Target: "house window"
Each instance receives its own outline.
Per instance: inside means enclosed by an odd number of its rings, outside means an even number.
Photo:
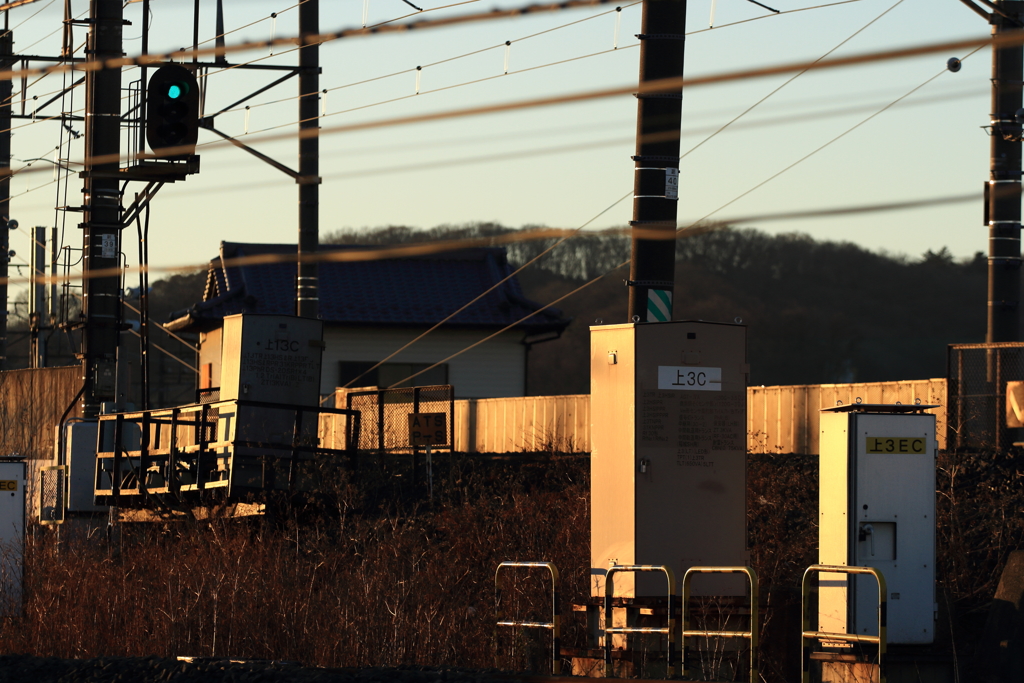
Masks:
[[[357,361],[340,361],[339,386],[345,386],[351,382],[351,387],[375,387],[386,388],[396,384],[401,387],[448,384],[448,364],[442,364],[425,371],[408,381],[404,381],[412,375],[429,367],[430,363],[384,363],[371,370],[376,363]]]

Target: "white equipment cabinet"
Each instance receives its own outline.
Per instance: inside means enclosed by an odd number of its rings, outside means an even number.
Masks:
[[[819,563],[827,565],[865,566],[880,569],[888,588],[887,641],[892,644],[932,644],[935,630],[935,416],[924,412],[935,405],[857,404],[827,408],[821,413]],[[878,592],[875,579],[867,575],[851,576],[833,573],[820,575],[819,627],[823,631],[877,636]]]
[[[26,515],[26,463],[19,457],[0,457],[0,616],[11,617],[20,615],[22,610],[25,519]]]

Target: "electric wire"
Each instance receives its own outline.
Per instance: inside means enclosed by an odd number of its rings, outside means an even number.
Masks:
[[[342,388],[347,388],[355,382],[382,365],[442,326],[460,313],[479,301],[557,247],[578,234],[586,227],[614,208],[623,201],[632,195],[632,190],[596,214],[577,228],[559,239],[531,259],[524,263],[500,280],[471,300],[383,359],[346,383]]]
[[[873,119],[935,80],[949,70],[943,69],[906,93],[799,159],[721,206],[715,210],[687,226],[678,228],[672,233],[673,237],[697,234],[716,227],[704,225],[707,219],[790,170]],[[628,260],[585,283],[580,287],[498,331],[433,364],[426,367],[387,387],[395,388],[434,368],[446,363],[454,358],[511,329],[599,280],[629,264]],[[980,45],[960,60],[965,60],[980,50]],[[977,195],[961,195],[972,199]],[[894,7],[903,1],[899,0]],[[800,72],[794,78],[804,73]],[[951,200],[943,203],[953,203]]]
[[[870,52],[812,62],[801,62],[725,72],[703,76],[664,79],[635,85],[606,88],[553,96],[520,100],[333,126],[298,132],[297,138],[343,134],[352,132],[461,118],[604,99],[617,96],[665,92],[672,90],[739,81],[804,70],[823,70],[904,59],[953,50],[971,48],[975,51],[986,46],[1007,44],[1008,33],[992,37],[935,43],[918,46]],[[192,152],[190,147],[171,147],[158,154],[139,154],[139,158],[157,158]],[[119,153],[84,159],[82,163],[103,164],[121,160]],[[259,136],[259,141],[266,142],[297,137],[295,133]],[[1014,32],[1011,37],[1016,44],[1024,43],[1024,32]],[[207,143],[207,146],[232,145],[230,141]]]
[[[806,69],[795,73],[780,85],[732,119],[726,123],[713,133],[681,155],[680,160],[692,153],[777,93],[810,70]],[[894,4],[856,31],[829,50],[815,61],[815,64],[826,58],[900,5],[905,0],[897,0]]]
[[[27,17],[17,24],[9,29],[11,32],[22,26],[55,3],[55,0],[51,0],[44,5],[35,12]]]
[[[486,12],[460,15],[395,24],[385,22],[371,27],[346,29],[313,35],[295,36],[264,41],[248,41],[234,45],[201,49],[183,49],[162,53],[150,53],[104,60],[88,60],[75,64],[75,69],[87,72],[126,67],[134,65],[154,65],[194,58],[225,55],[254,49],[301,45],[309,43],[321,44],[349,37],[377,35],[386,32],[408,31],[453,26],[489,20],[517,17],[531,14],[597,6],[608,4],[613,0],[564,0],[560,3],[527,5],[509,9],[497,9]],[[4,79],[64,70],[69,67],[61,65],[14,70],[0,70],[0,79]],[[428,9],[423,12],[436,11],[473,3],[480,0],[463,0],[463,1]],[[1008,33],[1001,35],[1000,40],[1012,35]],[[409,14],[392,21],[415,15]]]
[[[504,47],[507,44],[503,42],[495,45],[479,49],[449,58],[407,69],[339,86],[323,89],[324,94],[330,92],[411,73],[461,59]],[[585,22],[611,14],[619,12],[624,9],[640,4],[640,0],[622,5],[616,8],[587,17],[508,41],[513,44]],[[257,108],[300,99],[303,95],[297,95],[275,100],[227,110],[223,113]],[[840,2],[782,11],[779,15],[825,8],[858,2],[863,0],[844,0]],[[778,15],[773,14],[764,15],[744,20],[721,25],[714,28],[724,28]],[[637,47],[639,43],[626,46],[616,47],[609,51],[598,52],[588,56],[594,56],[619,49],[624,49],[628,47]],[[710,29],[703,29],[685,33],[688,36],[703,32]],[[403,97],[385,101],[378,104],[385,104],[407,98]],[[526,70],[508,71],[504,75],[521,72]],[[343,112],[335,112],[327,115],[333,115],[337,113],[346,113],[356,109],[350,109]],[[849,40],[849,38],[825,55],[830,53]],[[464,83],[467,85],[480,82],[480,80]],[[566,62],[553,62],[550,66]],[[427,92],[437,92],[435,91],[423,91]],[[284,125],[295,125],[292,123]]]
[[[226,268],[284,263],[351,263],[437,254],[455,250],[506,245],[516,243],[558,238],[577,233],[578,229],[537,228],[495,236],[376,246],[362,249],[320,251],[300,257],[296,254],[264,254],[231,258],[220,262],[220,267]],[[587,234],[633,237],[640,239],[672,241],[681,236],[687,236],[725,229],[740,222],[766,221],[859,215],[925,208],[932,206],[946,206],[980,200],[981,193],[949,194],[901,201],[759,214],[750,214],[717,221],[712,224],[702,224],[699,220],[673,233],[660,230],[627,227],[600,230]],[[151,273],[193,273],[197,270],[209,267],[210,261],[195,263],[144,267],[140,266],[100,269],[67,277],[61,276],[40,278],[41,283],[76,281],[145,271]],[[23,284],[28,282],[27,278],[0,278],[0,284]]]
[[[445,92],[450,90],[503,78],[508,76],[531,72],[537,70],[561,65],[572,62],[622,51],[631,48],[639,47],[639,42],[628,45],[588,54],[581,55],[518,70],[510,70],[506,72],[446,86],[375,102],[321,115],[314,118],[321,119],[341,115],[415,98],[430,94]],[[292,122],[278,124],[250,132],[242,135],[256,135],[293,126],[301,122]]]
[[[697,221],[699,223],[767,184],[820,152],[870,121],[929,84],[944,74],[948,73],[948,69],[943,69],[912,89],[831,139],[777,172],[727,202]],[[961,61],[965,60],[983,48],[979,46],[964,56]]]
[[[346,84],[323,89],[322,93],[328,93],[415,72],[421,70],[452,62],[494,50],[506,47],[506,41],[497,44],[421,65],[411,68]],[[642,0],[637,0],[611,10],[599,13],[517,38],[511,39],[508,43],[516,44],[543,35],[609,15],[640,4]],[[282,103],[300,99],[302,95],[298,95],[250,105],[250,109]],[[244,109],[243,107],[226,110],[222,113],[237,111]]]

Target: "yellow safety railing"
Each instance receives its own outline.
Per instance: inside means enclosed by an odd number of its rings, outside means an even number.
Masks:
[[[758,581],[756,572],[750,567],[740,566],[728,567],[699,566],[689,568],[684,574],[682,587],[683,591],[682,602],[682,661],[684,678],[687,674],[687,658],[688,652],[687,637],[726,638],[746,638],[750,640],[750,670],[749,679],[751,683],[755,683],[759,680],[758,649]],[[750,631],[716,631],[691,629],[689,606],[691,581],[695,574],[714,574],[724,574],[741,573],[747,576],[751,588],[750,599]]]
[[[524,562],[506,561],[499,564],[495,573],[495,597],[497,626],[550,629],[553,635],[552,654],[552,675],[561,674],[560,641],[560,612],[559,608],[560,598],[559,594],[560,576],[555,563],[541,561],[535,562]],[[552,622],[536,622],[509,620],[504,619],[501,604],[501,597],[503,588],[501,580],[501,569],[514,567],[539,568],[547,568],[550,572],[552,580]]]
[[[806,647],[809,640],[827,640],[878,644],[878,653],[879,683],[886,683],[886,669],[885,664],[887,617],[887,589],[884,577],[878,569],[871,567],[820,565],[812,565],[805,571],[802,582],[802,632],[801,645],[802,679],[803,683],[810,683],[810,653]],[[878,612],[878,636],[843,633],[824,632],[811,629],[812,617],[818,617],[810,612],[812,603],[810,599],[812,593],[817,594],[819,590],[817,582],[809,581],[810,576],[816,573],[866,574],[874,576],[877,582],[879,591]]]
[[[670,679],[675,676],[674,656],[675,642],[674,636],[675,622],[672,604],[673,597],[676,593],[676,580],[671,567],[660,565],[614,565],[609,568],[605,577],[604,613],[605,620],[604,641],[605,677],[612,677],[612,635],[634,633],[658,633],[667,635],[668,646],[666,658],[667,675]],[[667,627],[614,627],[612,614],[613,582],[613,575],[620,572],[661,572],[665,574],[668,582],[667,603]]]

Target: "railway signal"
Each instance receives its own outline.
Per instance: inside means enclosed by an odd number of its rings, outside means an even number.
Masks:
[[[171,64],[159,68],[149,80],[147,95],[146,139],[151,150],[162,158],[173,159],[182,159],[194,154],[198,137],[199,119],[199,88],[195,73],[182,65]]]

